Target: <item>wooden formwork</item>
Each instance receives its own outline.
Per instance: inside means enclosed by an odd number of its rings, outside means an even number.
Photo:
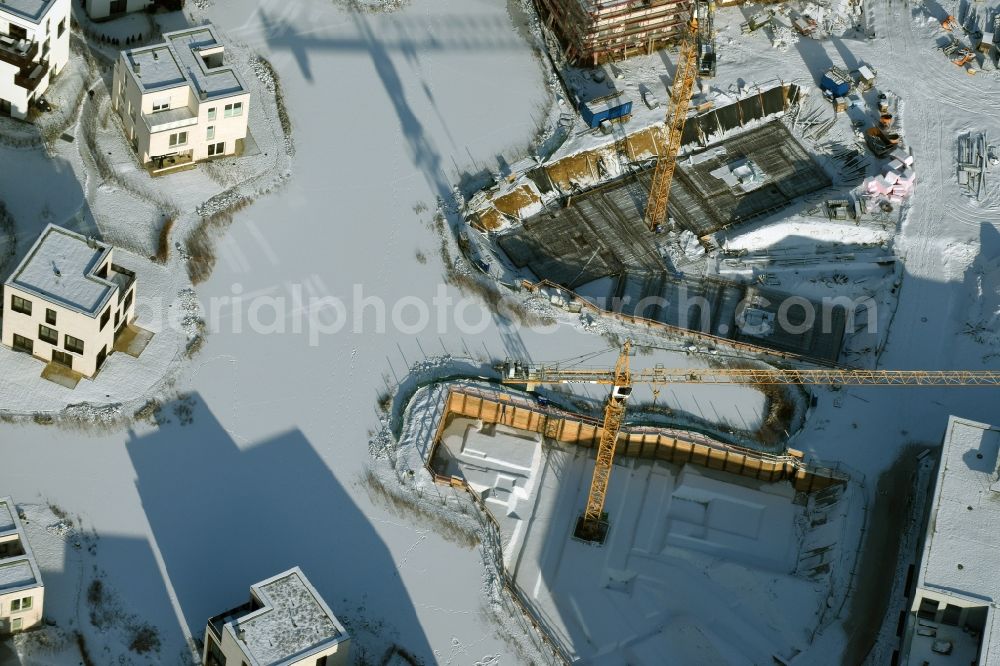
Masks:
[[[631,0],[536,0],[541,17],[560,39],[569,60],[575,64],[591,66],[636,55],[648,55],[677,39],[690,16],[690,0],[645,0],[638,2]]]
[[[837,470],[805,463],[799,452],[778,456],[729,445],[690,433],[683,439],[661,430],[623,428],[616,444],[616,456],[659,460],[680,465],[693,464],[767,482],[790,481],[797,491],[812,492],[847,482],[848,476]],[[540,434],[548,439],[575,446],[594,448],[599,441],[602,427],[597,420],[556,410],[544,410],[526,401],[503,400],[503,394],[487,394],[465,388],[450,388],[429,461],[433,459],[443,430],[453,418],[464,417]],[[435,479],[455,485],[452,477],[440,477],[435,473]]]

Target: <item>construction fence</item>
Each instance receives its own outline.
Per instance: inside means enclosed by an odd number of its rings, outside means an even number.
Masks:
[[[692,464],[770,483],[789,481],[797,491],[811,493],[849,480],[849,476],[837,469],[805,463],[800,452],[790,450],[787,455],[774,455],[722,443],[692,432],[653,428],[626,428],[622,429],[616,445],[616,456],[655,460],[681,465]],[[480,420],[485,423],[500,424],[520,430],[539,433],[548,439],[574,446],[595,448],[600,440],[602,424],[595,419],[554,409],[543,408],[528,401],[515,401],[502,393],[481,391],[470,387],[451,387],[449,391],[437,433],[428,459],[430,470],[440,482],[462,486],[465,482],[438,475],[434,470],[435,456],[443,430],[452,419],[462,417]]]

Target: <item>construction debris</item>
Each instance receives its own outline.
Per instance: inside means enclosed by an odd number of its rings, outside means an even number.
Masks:
[[[972,196],[978,200],[984,188],[986,172],[991,161],[989,157],[995,154],[995,149],[987,145],[985,133],[973,134],[969,133],[959,137],[958,141],[957,170],[957,176],[959,184],[968,195]]]
[[[771,25],[775,15],[773,9],[766,12],[759,12],[750,17],[749,20],[741,25],[741,32],[745,34],[750,34],[766,26]]]

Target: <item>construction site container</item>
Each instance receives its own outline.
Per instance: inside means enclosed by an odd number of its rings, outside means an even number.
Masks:
[[[849,75],[841,69],[836,67],[832,67],[822,77],[820,83],[820,88],[834,98],[846,96],[850,92],[851,83]]]
[[[611,121],[620,120],[630,115],[632,111],[632,101],[623,93],[618,92],[580,103],[580,113],[589,128],[598,128],[603,121]]]
[[[864,90],[870,90],[875,84],[876,80],[876,76],[874,71],[866,65],[862,65],[858,70],[858,82],[860,87]]]

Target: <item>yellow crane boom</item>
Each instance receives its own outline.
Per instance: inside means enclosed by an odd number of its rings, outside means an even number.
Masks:
[[[508,362],[501,366],[503,384],[522,385],[531,391],[541,385],[566,384],[595,384],[613,386],[607,403],[587,505],[576,529],[576,536],[591,541],[602,542],[608,526],[604,511],[604,506],[611,475],[616,444],[626,413],[626,402],[635,384],[658,386],[687,383],[702,384],[903,386],[921,387],[1000,386],[1000,371],[980,370],[976,371],[960,370],[931,371],[923,370],[894,370],[739,368],[667,368],[658,366],[633,372],[629,362],[631,343],[626,341],[614,369],[548,366]]]
[[[698,32],[698,21],[692,10],[692,16],[688,25],[688,32],[682,37],[671,92],[673,106],[666,119],[669,130],[667,145],[664,152],[660,154],[655,168],[645,214],[645,222],[650,230],[655,231],[662,225],[666,218],[671,184],[676,166],[677,155],[680,149],[688,109],[698,67],[698,49],[696,43]]]
[[[660,386],[684,383],[707,384],[792,385],[842,385],[943,386],[1000,386],[1000,371],[977,371],[959,370],[937,371],[915,370],[794,369],[708,368],[673,368],[655,367],[631,373],[632,384]],[[610,385],[617,384],[613,371],[605,369],[570,368],[562,369],[557,366],[531,365],[517,365],[510,376],[503,379],[504,383],[529,385],[529,389],[539,385],[576,383]]]

